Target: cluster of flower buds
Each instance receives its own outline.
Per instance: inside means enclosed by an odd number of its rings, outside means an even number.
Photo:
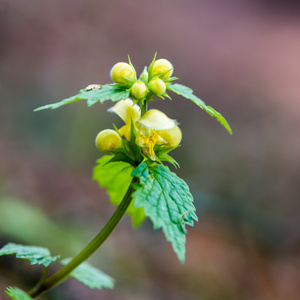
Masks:
[[[169,118],[162,112],[156,109],[151,109],[141,114],[141,107],[135,103],[140,101],[142,107],[146,102],[156,96],[162,96],[166,94],[166,87],[173,72],[173,66],[167,59],[159,59],[153,61],[149,67],[149,69],[145,68],[138,81],[136,78],[136,73],[134,67],[129,63],[120,62],[113,66],[111,73],[112,80],[119,86],[127,89],[130,93],[132,99],[120,100],[108,111],[115,113],[124,121],[125,125],[117,130],[106,129],[100,132],[96,138],[96,145],[99,150],[103,152],[110,152],[114,153],[113,150],[125,148],[128,143],[133,143],[141,149],[140,152],[146,157],[150,158],[152,161],[159,160],[155,152],[160,147],[168,147],[169,151],[178,146],[181,141],[182,135],[176,121]],[[126,139],[127,143],[123,143]]]
[[[153,96],[163,96],[166,91],[166,85],[168,84],[168,80],[171,76],[173,72],[173,66],[168,60],[164,59],[158,59],[152,63],[149,67],[149,69],[145,68],[139,79],[136,78],[136,73],[134,68],[131,63],[120,62],[114,65],[111,71],[111,77],[114,82],[121,85],[128,85],[130,92],[131,97],[135,100],[142,100],[146,98],[149,94]]]

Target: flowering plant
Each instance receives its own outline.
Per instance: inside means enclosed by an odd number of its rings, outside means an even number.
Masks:
[[[167,239],[171,244],[180,261],[184,262],[185,257],[186,225],[192,226],[197,219],[193,202],[193,198],[186,183],[162,163],[168,162],[178,168],[179,164],[168,154],[180,145],[182,135],[178,123],[159,110],[153,109],[148,110],[148,102],[166,98],[172,99],[167,92],[171,91],[192,101],[198,106],[217,119],[227,130],[231,135],[231,129],[224,117],[193,94],[193,90],[181,84],[173,83],[177,78],[172,76],[174,70],[172,64],[166,59],[156,59],[156,54],[149,67],[145,67],[138,79],[130,58],[128,63],[120,62],[113,66],[111,73],[111,77],[114,83],[105,85],[91,84],[76,95],[56,103],[39,107],[36,111],[50,108],[54,109],[67,104],[86,99],[89,106],[109,100],[116,102],[109,110],[119,116],[126,124],[120,128],[108,129],[101,130],[96,138],[96,145],[98,149],[106,154],[98,160],[93,173],[93,177],[101,186],[106,188],[112,204],[119,204],[113,216],[95,238],[74,258],[59,260],[64,266],[47,279],[48,267],[61,256],[51,256],[49,250],[41,247],[19,245],[11,243],[0,249],[0,255],[16,254],[18,258],[29,259],[32,264],[41,264],[45,266],[45,270],[40,281],[37,286],[27,293],[17,288],[7,288],[7,294],[14,299],[21,300],[34,298],[58,284],[67,277],[74,277],[91,288],[113,288],[113,279],[109,276],[94,268],[84,261],[99,248],[113,230],[123,216],[127,212],[131,215],[134,226],[138,226],[148,217],[152,222],[155,229],[162,229]]]

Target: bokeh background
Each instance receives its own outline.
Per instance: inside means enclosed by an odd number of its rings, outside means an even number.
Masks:
[[[53,111],[32,112],[34,108],[66,98],[92,83],[110,83],[109,71],[116,62],[125,61],[129,54],[138,73],[150,63],[156,50],[159,58],[168,58],[175,66],[174,75],[180,78],[180,83],[190,86],[200,98],[223,114],[232,126],[233,136],[229,135],[217,122],[194,104],[176,95],[170,100],[155,102],[155,106],[180,122],[183,133],[182,147],[172,153],[182,167],[176,173],[189,182],[200,221],[188,231],[186,263],[181,265],[160,230],[153,232],[151,223],[147,221],[138,229],[133,229],[127,215],[106,243],[89,261],[116,279],[115,290],[92,291],[71,279],[45,295],[40,299],[171,300],[300,300],[300,201],[300,138],[300,6],[298,0],[172,0],[82,1],[1,0],[0,8],[0,247],[9,242],[33,244],[49,247],[53,254],[61,253],[65,256],[75,255],[103,226],[115,209],[109,205],[108,196],[91,180],[92,168],[101,155],[94,146],[94,139],[99,130],[122,124],[118,117],[105,111],[112,105],[110,101],[88,108],[84,100]],[[28,291],[43,271],[38,267],[30,267],[27,261],[16,261],[14,256],[0,258],[0,299],[8,299],[4,294],[5,286],[16,285]]]

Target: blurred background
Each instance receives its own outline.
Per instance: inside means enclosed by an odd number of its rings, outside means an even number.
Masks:
[[[173,100],[157,101],[154,106],[180,122],[183,133],[182,146],[171,154],[182,166],[175,172],[190,185],[199,218],[194,228],[188,228],[186,262],[181,265],[160,230],[153,232],[151,223],[147,221],[138,229],[133,229],[129,217],[125,217],[104,245],[89,261],[116,279],[115,290],[92,291],[74,280],[69,280],[40,299],[167,300],[292,300],[300,299],[300,201],[300,138],[300,3],[295,0],[210,0],[94,1],[67,0],[63,1],[1,0],[0,8],[0,247],[9,242],[32,244],[49,247],[54,255],[73,256],[98,232],[116,209],[109,204],[107,195],[91,178],[93,165],[101,155],[94,146],[94,138],[100,130],[123,125],[117,116],[106,112],[111,105],[110,101],[87,108],[84,100],[53,111],[32,112],[35,108],[73,95],[91,83],[110,83],[109,71],[113,65],[130,57],[139,74],[158,51],[158,58],[166,58],[175,65],[174,75],[181,79],[177,82],[190,86],[199,97],[224,115],[233,129],[233,136],[192,102],[173,94]],[[27,261],[16,261],[15,256],[0,257],[0,299],[6,299],[4,288],[13,284],[27,291],[36,283],[42,271],[38,266],[30,267]]]

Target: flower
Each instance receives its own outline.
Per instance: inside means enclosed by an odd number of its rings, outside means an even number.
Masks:
[[[113,81],[117,83],[126,83],[126,78],[135,79],[135,72],[133,68],[128,63],[122,62],[118,62],[120,63],[115,64],[111,70],[111,72],[110,74]]]
[[[154,75],[158,75],[167,72],[165,75],[164,75],[163,79],[167,79],[168,78],[172,75],[173,71],[173,67],[171,63],[168,60],[164,59],[157,59],[159,60],[155,61],[152,69],[152,74]],[[170,71],[168,72],[166,71]]]
[[[116,113],[125,122],[124,126],[120,128],[119,133],[130,141],[131,125],[135,126],[137,133],[135,140],[136,145],[142,148],[142,153],[147,156],[152,160],[155,161],[155,157],[154,146],[157,144],[170,147],[175,147],[181,142],[181,132],[177,125],[176,121],[169,118],[162,112],[156,109],[152,109],[148,111],[141,117],[139,108],[137,105],[133,105],[133,102],[131,99],[121,100],[108,111]]]
[[[136,139],[136,144],[143,148],[143,153],[147,156],[152,160],[155,161],[154,145],[158,144],[167,145],[168,142],[158,133],[160,130],[164,132],[170,132],[176,127],[177,123],[176,121],[169,118],[162,112],[156,109],[151,109],[144,114],[136,123],[137,127],[139,130]]]

